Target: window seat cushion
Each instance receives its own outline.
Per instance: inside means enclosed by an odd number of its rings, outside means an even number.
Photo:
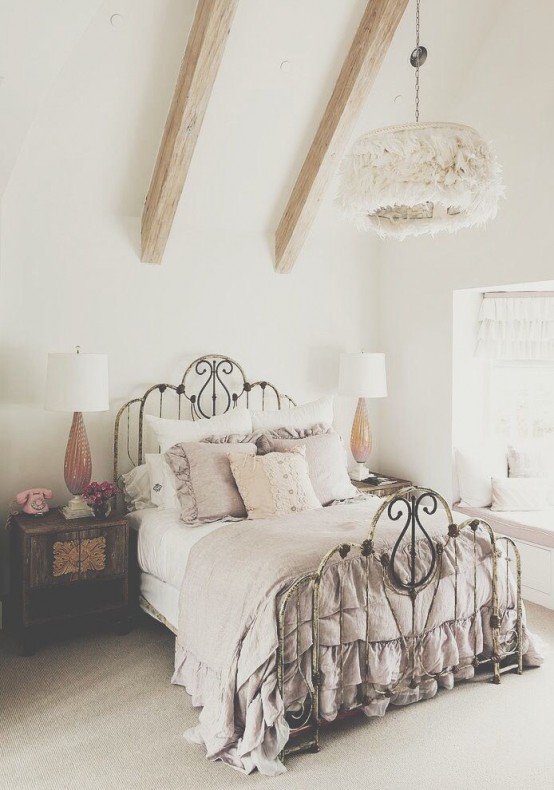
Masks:
[[[491,507],[468,507],[455,504],[454,510],[470,517],[480,518],[490,524],[494,531],[508,536],[515,539],[554,549],[554,506],[536,511],[491,511]]]

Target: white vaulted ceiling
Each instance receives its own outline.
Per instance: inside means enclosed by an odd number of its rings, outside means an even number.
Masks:
[[[101,200],[106,209],[130,216],[140,216],[195,6],[194,0],[48,0],[0,0],[0,196],[4,191],[30,129],[44,128],[44,134],[62,146],[67,137],[82,137],[81,161],[74,164],[90,183],[90,200]],[[241,0],[203,125],[178,211],[184,224],[200,227],[229,227],[273,233],[318,124],[367,0]],[[421,118],[448,117],[456,95],[503,7],[500,0],[422,0],[422,42],[429,48],[429,59],[422,72]],[[413,46],[415,3],[410,4],[357,126],[359,134],[368,128],[413,119],[413,74],[407,58]],[[316,223],[327,221],[335,188],[331,183]],[[117,13],[123,22],[115,26],[109,21]]]
[[[0,196],[2,195],[29,127],[62,68],[79,42],[94,15],[102,4],[101,0],[49,0],[0,0]]]

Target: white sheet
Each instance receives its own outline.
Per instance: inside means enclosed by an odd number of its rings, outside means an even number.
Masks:
[[[179,591],[182,585],[189,553],[196,542],[208,534],[222,527],[226,522],[217,522],[192,527],[185,524],[179,519],[179,510],[172,509],[149,508],[127,514],[132,528],[138,529],[138,562],[142,571],[151,575]],[[515,514],[501,514],[506,516]]]
[[[140,590],[141,598],[155,610],[157,620],[159,614],[165,619],[174,633],[177,633],[179,618],[179,606],[180,590],[162,581],[156,577],[146,572],[141,572],[140,577]],[[152,615],[152,611],[141,602],[141,606],[148,614]]]
[[[131,527],[138,529],[138,560],[140,568],[176,589],[181,589],[189,554],[193,545],[203,537],[211,532],[224,526],[225,522],[218,522],[192,527],[185,525],[179,518],[179,509],[168,509],[150,508],[128,514]]]
[[[176,629],[178,622],[178,601],[189,554],[193,546],[206,535],[222,527],[227,522],[218,522],[193,527],[185,525],[179,518],[179,510],[173,509],[150,508],[133,512],[128,515],[131,527],[138,529],[138,559],[141,570],[140,593]],[[554,509],[547,515],[543,513],[527,513],[526,517],[533,516],[533,521],[552,527],[552,516]],[[491,520],[490,509],[469,509],[465,512],[472,510],[472,514]],[[502,513],[502,517],[514,518],[523,514]],[[498,530],[500,525],[492,524]],[[462,510],[461,519],[465,515]]]

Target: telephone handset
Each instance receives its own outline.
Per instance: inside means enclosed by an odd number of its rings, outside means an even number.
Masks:
[[[17,504],[23,506],[23,512],[35,515],[42,515],[48,512],[49,508],[46,499],[52,499],[53,495],[51,489],[41,488],[37,488],[24,491],[15,496]]]

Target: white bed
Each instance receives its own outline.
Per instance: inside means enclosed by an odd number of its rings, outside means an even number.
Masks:
[[[239,365],[217,355],[192,362],[179,385],[158,384],[123,406],[117,416],[114,435],[114,478],[119,479],[120,461],[134,468],[125,482],[126,501],[134,503],[128,520],[137,533],[140,607],[177,634],[174,683],[185,686],[203,712],[189,739],[206,744],[209,759],[221,759],[246,772],[257,769],[271,775],[284,771],[280,755],[319,749],[320,712],[329,721],[377,706],[380,716],[389,703],[402,704],[434,694],[440,683],[454,684],[453,666],[460,679],[471,676],[476,665],[491,663],[496,684],[502,668],[522,671],[524,658],[539,662],[526,631],[519,587],[512,575],[496,572],[495,535],[459,514],[460,528],[445,501],[436,492],[414,488],[398,499],[382,502],[360,501],[348,478],[337,433],[319,430],[333,422],[324,398],[283,415],[279,412],[286,398],[265,381],[248,383]],[[251,466],[273,465],[276,491],[288,508],[274,513],[261,495],[256,505],[245,508],[253,489],[243,480],[245,501],[234,460],[229,460],[225,437],[254,435],[262,429],[261,444],[246,440],[241,458],[252,458]],[[295,452],[286,457],[263,449],[274,431],[282,442],[303,439],[302,456],[307,455],[308,442],[330,448],[330,455],[318,449],[311,468]],[[245,412],[234,408],[242,397],[249,409],[253,387],[261,389],[262,411],[250,411],[251,428],[227,424],[221,417],[241,419]],[[193,439],[181,413],[188,403],[194,420],[214,414],[214,423],[196,424]],[[143,423],[154,430],[159,454],[145,454]],[[177,420],[163,418],[164,396],[177,399]],[[163,453],[174,474],[169,480],[152,461]],[[217,419],[222,442],[201,445]],[[237,388],[228,388],[220,376],[241,373]],[[438,519],[431,538],[419,518]],[[189,373],[204,377],[198,389],[187,386]],[[278,411],[266,410],[266,396],[273,391]],[[159,416],[144,411],[151,395]],[[316,496],[316,481],[326,482],[326,493]],[[217,409],[216,391],[222,385],[223,409]],[[510,541],[506,539],[504,559],[510,560]],[[233,515],[235,523],[210,520]],[[132,411],[138,419],[138,433],[133,427]],[[318,459],[323,459],[322,470],[316,473]],[[313,469],[313,489],[307,473]],[[308,484],[302,488],[301,472]]]
[[[122,473],[145,464],[148,452],[160,454],[160,446],[144,428],[143,419],[168,417],[186,421],[189,428],[196,421],[207,422],[204,418],[233,414],[236,407],[257,408],[262,410],[285,409],[295,405],[294,401],[267,380],[252,381],[246,378],[244,371],[236,361],[221,355],[209,355],[195,359],[187,368],[178,386],[163,383],[150,387],[141,397],[133,398],[121,407],[116,418],[114,432],[114,480],[121,482]],[[137,559],[140,571],[140,604],[144,611],[157,619],[176,633],[178,625],[178,601],[190,550],[201,538],[218,529],[225,523],[220,521],[192,527],[181,522],[179,510],[147,507],[127,513],[131,525],[138,533]],[[242,432],[235,427],[228,427],[221,434]],[[316,423],[322,421],[317,412],[310,421]],[[154,497],[146,496],[150,503],[155,502]]]
[[[176,633],[178,622],[178,600],[191,547],[206,535],[221,527],[226,522],[219,522],[193,527],[188,526],[181,521],[179,511],[175,509],[148,508],[128,513],[130,526],[138,532],[137,553],[140,570],[140,586],[141,606],[151,615],[162,615],[161,621]]]
[[[176,634],[179,620],[179,598],[189,554],[193,546],[204,537],[228,523],[224,521],[191,527],[181,522],[179,510],[173,509],[150,508],[128,513],[130,526],[138,532],[137,549],[137,557],[141,573],[139,586],[140,604],[144,611],[159,620]],[[454,515],[464,516],[463,511],[453,511]]]

